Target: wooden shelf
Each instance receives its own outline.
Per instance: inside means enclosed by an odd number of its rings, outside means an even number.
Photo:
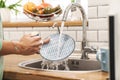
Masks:
[[[23,21],[25,22],[21,21],[17,21],[15,22],[3,22],[3,27],[6,28],[20,27],[51,27],[52,26],[54,22],[57,22],[60,27],[61,21],[55,21],[42,22],[28,21]],[[73,27],[76,26],[82,26],[82,21],[66,21],[65,24],[65,26]]]

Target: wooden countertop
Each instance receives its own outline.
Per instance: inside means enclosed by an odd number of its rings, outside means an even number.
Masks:
[[[79,72],[68,72],[52,71],[43,71],[31,70],[18,67],[18,63],[23,62],[21,61],[25,61],[27,60],[40,58],[40,55],[36,54],[34,55],[29,56],[13,55],[8,55],[4,57],[5,66],[4,69],[4,79],[7,80],[5,79],[12,80],[106,80],[107,76],[108,78],[108,74],[109,73],[100,71],[96,72],[83,73]]]
[[[18,27],[22,27],[20,26],[27,27],[51,27],[52,26],[54,22],[57,22],[59,27],[61,23],[61,21],[54,21],[43,22],[29,21],[16,21],[14,22],[3,22],[3,26],[4,28],[8,27],[6,28]],[[82,21],[67,21],[66,23],[65,21],[65,26],[71,26],[69,27],[74,26],[82,26]]]

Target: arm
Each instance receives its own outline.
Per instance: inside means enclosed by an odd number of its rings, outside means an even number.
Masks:
[[[0,39],[0,50],[1,52],[2,44],[2,39]]]
[[[14,42],[10,41],[4,41],[3,39],[2,43],[2,47],[0,51],[0,55],[4,55],[13,54],[20,54],[20,48],[22,45],[18,42],[16,42],[12,41]],[[19,47],[19,49],[15,49],[18,48]]]
[[[24,35],[21,39],[21,40],[17,42],[13,41],[4,41],[3,39],[2,43],[2,47],[0,51],[0,55],[16,54],[25,55],[29,55],[39,52],[40,48],[40,47],[42,44],[40,42],[41,38],[38,36]],[[49,42],[49,39],[47,39],[43,41],[44,43],[44,44]]]

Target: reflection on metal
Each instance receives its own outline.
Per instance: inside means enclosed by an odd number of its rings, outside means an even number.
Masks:
[[[66,63],[64,61],[60,63],[62,64],[58,65],[58,69],[54,69],[57,67],[49,67],[48,69],[47,65],[44,65],[44,68],[42,68],[42,61],[44,60],[38,59],[34,59],[36,60],[32,60],[21,62],[19,65],[19,66],[24,68],[36,70],[46,70],[53,71],[51,70],[62,71],[100,71],[101,70],[100,63],[99,61],[95,60],[84,60],[80,59],[82,60],[78,59],[68,59]],[[69,68],[64,67],[66,66]],[[67,65],[64,64],[68,63],[67,64]]]
[[[88,54],[89,53],[96,53],[97,52],[95,48],[91,47],[88,47],[87,42],[87,34],[86,30],[87,24],[87,18],[84,10],[82,6],[78,3],[70,3],[72,4],[68,5],[63,15],[62,21],[66,21],[67,19],[68,13],[70,10],[71,9],[74,7],[78,7],[81,12],[82,16],[81,14],[82,18],[83,22],[82,20],[83,34],[82,32],[83,36],[82,44],[82,48],[81,51],[82,49],[82,54],[81,59],[89,59]]]

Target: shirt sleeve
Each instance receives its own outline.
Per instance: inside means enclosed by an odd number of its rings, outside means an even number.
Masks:
[[[2,39],[0,39],[0,51],[2,48]]]

